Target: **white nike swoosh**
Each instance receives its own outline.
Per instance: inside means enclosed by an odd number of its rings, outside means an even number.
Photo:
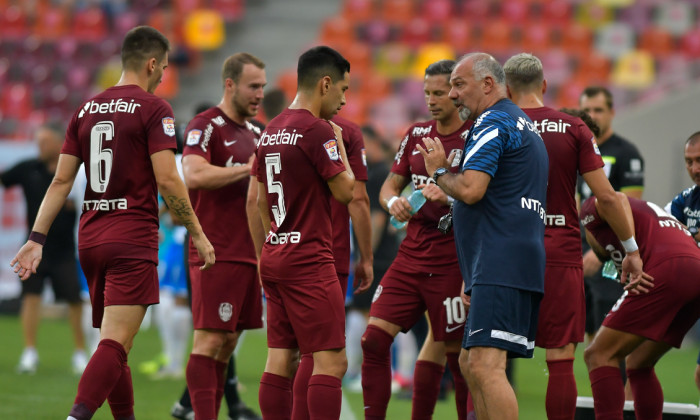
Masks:
[[[463,161],[463,165],[482,147],[489,141],[498,136],[498,127],[491,130],[484,136],[482,136],[491,126],[488,127],[472,137],[472,138],[478,142],[474,146],[469,152]]]
[[[450,327],[446,327],[446,332],[449,333],[450,333],[464,326],[464,324],[460,324],[456,326],[451,328]]]
[[[224,141],[224,145],[227,146],[227,147],[232,145],[236,143],[238,141],[236,140],[231,140],[233,141],[228,142],[230,141]]]
[[[412,152],[412,155],[416,155],[420,153],[420,151],[416,149]]]
[[[479,332],[483,330],[483,329],[484,328],[473,331],[469,331],[468,337],[469,336],[473,336],[472,335]]]

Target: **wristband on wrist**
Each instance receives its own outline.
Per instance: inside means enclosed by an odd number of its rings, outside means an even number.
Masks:
[[[45,245],[47,237],[46,235],[35,231],[32,231],[30,234],[28,239],[41,245]]]
[[[398,196],[394,196],[388,200],[387,203],[387,209],[390,210],[392,206],[399,198]]]
[[[623,247],[627,253],[631,253],[636,251],[639,249],[635,239],[634,237],[629,237],[631,238],[621,241]]]

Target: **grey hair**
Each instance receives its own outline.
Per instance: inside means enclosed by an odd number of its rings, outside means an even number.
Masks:
[[[544,79],[542,62],[534,55],[527,53],[520,53],[509,58],[504,65],[504,71],[508,86],[517,90],[539,87]]]
[[[494,57],[489,54],[481,52],[476,52],[470,53],[462,57],[461,62],[465,61],[472,58],[473,62],[472,71],[474,79],[478,81],[483,79],[488,76],[491,76],[498,85],[505,85],[505,74],[503,68]]]

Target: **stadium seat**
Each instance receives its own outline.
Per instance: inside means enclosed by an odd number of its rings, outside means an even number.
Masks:
[[[190,13],[204,6],[202,3],[202,0],[176,0],[172,3],[174,3],[175,10],[176,10],[178,14],[185,16]]]
[[[74,17],[71,27],[72,27],[72,34],[76,39],[98,41],[105,37],[108,31],[108,22],[102,10],[97,5],[77,12]]]
[[[225,30],[223,17],[216,10],[210,9],[198,9],[188,14],[185,19],[183,36],[185,44],[190,48],[201,51],[210,51],[219,49],[225,41]]]
[[[526,25],[520,28],[521,40],[522,38],[521,49],[524,51],[531,52],[535,54],[539,54],[551,50],[553,47],[553,40],[554,36],[552,27],[542,21],[541,23],[532,25]]]
[[[5,39],[21,39],[25,37],[29,34],[29,29],[27,23],[27,18],[23,10],[18,5],[11,5],[0,12],[0,38]]]
[[[635,34],[632,28],[625,23],[617,22],[601,27],[598,31],[595,43],[595,50],[611,58],[617,58],[624,54],[633,48],[635,44]]]
[[[619,10],[619,20],[631,26],[635,32],[641,32],[645,29],[650,26],[651,23],[652,7],[642,4],[636,4],[633,6],[624,8]]]
[[[453,12],[453,2],[449,0],[431,0],[423,2],[421,15],[426,19],[432,23],[440,23],[448,21],[451,17]]]
[[[177,67],[172,67],[163,73],[162,81],[161,82],[156,89],[155,93],[156,95],[166,99],[170,99],[176,96],[179,90],[179,76]]]
[[[374,69],[381,74],[392,79],[396,79],[406,77],[410,74],[413,62],[412,55],[412,51],[406,44],[392,43],[387,43],[377,48],[376,53],[376,58],[374,61]]]
[[[366,97],[358,93],[349,91],[346,95],[347,103],[342,108],[339,115],[361,126],[367,122],[368,114],[368,108],[366,102],[365,103]]]
[[[560,47],[575,57],[584,57],[591,53],[593,46],[593,33],[589,28],[580,24],[574,23],[560,31]]]
[[[364,39],[369,43],[374,46],[382,44],[390,40],[391,33],[391,29],[389,25],[385,22],[379,19],[375,19],[366,23],[364,26]]]
[[[463,18],[471,22],[484,22],[492,17],[492,2],[487,1],[473,0],[463,1],[462,13],[461,14]]]
[[[473,25],[465,19],[459,18],[455,18],[449,20],[445,23],[439,25],[442,36],[442,42],[449,44],[459,53],[464,53],[470,50],[475,50],[480,39],[474,35]]]
[[[487,51],[492,54],[510,54],[510,52],[514,50],[514,41],[512,36],[513,26],[504,20],[501,19],[491,20],[489,24],[482,26],[481,47],[484,51]]]
[[[283,91],[286,97],[292,99],[296,96],[297,86],[297,78],[296,69],[288,69],[281,72],[280,73],[276,81],[276,85]],[[351,66],[351,72],[352,70],[352,64]]]
[[[0,112],[5,116],[16,118],[21,120],[27,117],[31,111],[32,107],[29,87],[26,84],[18,83],[7,85],[0,98],[0,102],[2,105],[0,108]]]
[[[413,0],[383,0],[381,8],[381,16],[383,20],[389,23],[401,24],[405,24],[412,20],[415,12]]]
[[[356,38],[354,26],[352,22],[340,15],[337,15],[327,19],[322,23],[321,28],[320,41],[325,44],[337,44],[355,40]]]
[[[553,0],[542,5],[541,10],[541,17],[548,25],[560,28],[568,27],[572,22],[572,9],[571,2],[566,0]]]
[[[587,1],[578,4],[574,14],[576,22],[577,22],[589,28],[594,29],[611,24],[614,20],[614,12],[612,8],[604,6],[598,2],[591,1]]]
[[[558,49],[553,49],[548,51],[547,51],[538,56],[542,60],[545,77],[549,83],[558,85],[564,83],[571,78],[571,68],[568,55],[565,51]]]
[[[359,74],[365,74],[369,72],[372,64],[372,49],[366,44],[358,42],[344,42],[330,45],[343,55],[351,64],[351,73],[354,77],[358,77]]]
[[[576,77],[580,79],[584,78],[589,82],[586,84],[606,84],[610,76],[611,68],[611,63],[608,58],[600,54],[593,52],[586,57],[579,58],[576,68]]]
[[[115,32],[114,36],[117,40],[121,41],[126,33],[132,28],[139,25],[140,20],[140,16],[136,13],[132,11],[126,11],[117,14],[114,18],[113,23],[113,27]]]
[[[233,22],[240,21],[245,15],[245,0],[211,0],[210,8],[218,11],[222,16],[226,22]]]
[[[654,58],[649,52],[638,50],[633,50],[624,54],[616,61],[611,80],[615,85],[622,88],[638,90],[648,88],[655,80],[655,75]]]
[[[412,74],[416,79],[423,80],[425,69],[431,64],[437,61],[445,59],[455,59],[456,54],[453,48],[448,43],[426,43],[428,44],[421,45],[416,52],[415,57]]]
[[[426,43],[430,42],[433,37],[432,27],[428,20],[421,17],[415,17],[409,22],[401,27],[401,32],[399,38],[400,42],[407,44],[412,48],[417,48]]]
[[[647,51],[656,57],[663,58],[673,53],[676,49],[674,39],[670,32],[660,27],[656,27],[652,26],[652,27],[647,28],[640,34],[638,48]]]
[[[353,22],[364,22],[368,21],[374,17],[374,0],[345,0],[343,7],[343,16]]]
[[[518,0],[514,0],[512,1],[506,1],[501,3],[500,12],[500,17],[510,24],[521,24],[530,20],[530,7],[526,2]]]
[[[687,58],[694,59],[700,58],[700,28],[697,28],[690,31],[683,35],[681,39],[680,46],[681,51]]]
[[[68,18],[64,9],[57,7],[49,7],[38,15],[33,30],[33,34],[45,40],[55,40],[65,35],[68,31]]]
[[[659,27],[663,28],[674,36],[679,36],[691,29],[695,22],[694,17],[695,8],[690,4],[685,2],[675,1],[673,2],[662,2],[657,6],[655,16],[655,22]]]

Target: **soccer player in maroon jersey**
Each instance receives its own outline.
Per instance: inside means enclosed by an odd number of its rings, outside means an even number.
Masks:
[[[635,417],[642,420],[662,418],[663,392],[654,371],[655,364],[672,347],[679,347],[685,334],[700,317],[700,283],[696,280],[700,269],[700,250],[687,228],[654,203],[642,201],[617,193],[633,218],[635,233],[647,273],[639,284],[627,284],[626,290],[605,319],[602,326],[584,354],[592,387],[596,419],[622,419],[624,400],[623,384],[619,371],[619,363],[625,357],[627,362],[627,375],[634,397]],[[601,214],[595,200],[591,198],[582,204],[581,217],[589,244],[601,259],[612,259],[619,271],[621,260],[630,244],[621,243],[611,232],[606,216]],[[623,283],[627,280],[624,267],[621,278]]]
[[[219,104],[197,115],[188,125],[185,131],[185,146],[183,154],[183,171],[192,204],[205,232],[217,251],[217,264],[206,272],[198,269],[205,262],[198,256],[195,247],[190,243],[189,255],[194,333],[193,346],[186,372],[188,386],[196,418],[216,419],[224,390],[226,367],[242,330],[262,327],[262,301],[257,272],[257,258],[250,232],[231,220],[244,220],[249,174],[260,129],[248,122],[248,118],[256,115],[261,104],[266,79],[263,62],[251,54],[239,53],[231,56],[224,62],[222,73],[224,92]]]
[[[573,366],[576,345],[583,341],[585,324],[585,297],[584,293],[580,233],[575,197],[577,177],[579,172],[598,199],[599,205],[608,218],[613,229],[622,239],[631,237],[633,230],[624,216],[622,207],[603,170],[603,163],[592,133],[580,119],[543,105],[543,96],[547,86],[541,61],[531,54],[521,53],[510,58],[504,66],[508,96],[530,117],[545,143],[550,160],[545,235],[546,264],[545,269],[545,293],[540,305],[539,321],[535,343],[538,347],[545,348],[549,375],[546,399],[546,411],[549,419],[573,419],[575,415],[577,392]],[[640,258],[637,252],[633,257]]]
[[[101,340],[79,382],[78,393],[68,420],[90,419],[107,398],[115,419],[133,419],[133,390],[127,355],[149,304],[158,303],[157,253],[158,245],[158,190],[162,194],[173,216],[187,228],[204,263],[202,270],[210,268],[215,260],[214,249],[204,234],[190,203],[186,189],[176,169],[174,154],[176,148],[173,112],[168,103],[153,94],[161,79],[168,62],[169,41],[154,28],[142,26],[128,31],[122,46],[122,75],[117,85],[92,98],[77,111],[70,122],[54,179],[46,194],[29,239],[12,261],[16,273],[24,280],[34,273],[41,257],[45,235],[69,193],[80,164],[84,161],[88,181],[79,231],[80,260],[88,282],[93,310],[93,326],[101,328]]]
[[[350,63],[332,48],[320,46],[306,51],[299,59],[297,71],[298,88],[296,97],[290,106],[270,122],[258,142],[257,157],[258,202],[264,230],[268,234],[262,249],[260,272],[268,304],[268,356],[259,391],[260,406],[264,418],[289,418],[292,406],[291,383],[298,354],[312,353],[314,361],[313,375],[309,381],[307,401],[310,419],[339,417],[342,396],[341,381],[346,369],[344,326],[345,322],[344,299],[335,269],[332,247],[333,223],[331,219],[330,197],[347,204],[353,197],[354,176],[348,163],[340,128],[328,121],[345,104],[345,92],[348,87]]]
[[[373,279],[373,262],[369,200],[366,189],[367,173],[366,159],[364,155],[364,141],[360,127],[348,120],[336,115],[331,120],[342,129],[342,136],[349,164],[355,176],[353,192],[353,198],[347,205],[331,198],[331,216],[333,224],[333,254],[335,261],[335,266],[343,296],[347,293],[350,262],[350,237],[349,220],[352,220],[353,229],[357,240],[360,258],[355,267],[354,278],[355,294],[363,293],[371,286]],[[299,365],[293,382],[293,403],[292,420],[304,420],[309,418],[307,402],[307,395],[308,383],[313,371],[314,365],[311,353],[301,354]]]
[[[437,228],[439,219],[450,211],[450,199],[433,181],[416,146],[423,137],[439,137],[445,146],[446,153],[454,158],[449,171],[457,172],[466,136],[471,123],[461,120],[457,109],[448,96],[450,89],[449,78],[455,64],[453,60],[441,60],[428,66],[425,71],[424,88],[426,103],[433,118],[429,121],[415,124],[408,129],[396,155],[394,164],[380,192],[380,201],[388,212],[401,222],[408,221],[407,234],[393,263],[382,279],[373,298],[368,326],[362,340],[363,355],[362,382],[366,419],[384,419],[391,394],[390,348],[394,338],[400,331],[408,331],[428,310],[434,341],[428,341],[419,354],[414,374],[412,419],[431,418],[437,399],[446,360],[458,386],[457,405],[460,418],[466,418],[467,402],[466,383],[462,377],[458,361],[466,314],[460,295],[463,287],[463,281],[458,265],[453,233],[443,234]],[[428,202],[416,213],[411,216],[409,200],[399,194],[410,182],[418,189],[422,189]]]

